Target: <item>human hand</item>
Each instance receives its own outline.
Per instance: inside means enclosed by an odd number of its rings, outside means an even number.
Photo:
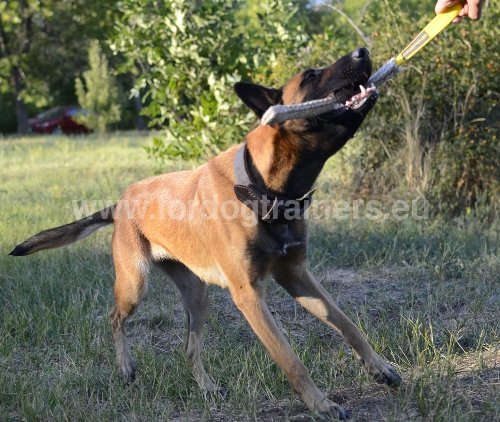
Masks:
[[[480,19],[483,0],[466,0],[465,2],[458,0],[438,0],[435,7],[435,12],[440,13],[446,9],[458,3],[463,3],[463,7],[458,17],[453,20],[454,23],[458,23],[466,16],[474,20]]]

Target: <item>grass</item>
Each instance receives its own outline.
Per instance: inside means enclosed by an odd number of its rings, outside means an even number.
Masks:
[[[115,200],[131,182],[150,176],[154,169],[141,147],[149,138],[129,133],[105,138],[46,137],[0,140],[0,242],[0,420],[142,421],[165,420],[281,420],[306,421],[312,418],[234,307],[226,291],[211,287],[211,315],[205,335],[204,359],[208,372],[229,390],[228,398],[204,397],[196,386],[183,353],[184,317],[180,299],[172,283],[153,270],[149,295],[129,323],[133,350],[138,363],[138,378],[132,386],[123,386],[115,366],[107,314],[112,304],[113,269],[110,254],[110,229],[72,246],[19,259],[6,256],[15,244],[37,231],[73,220],[73,200]],[[314,380],[332,399],[352,409],[356,421],[490,421],[500,419],[498,396],[499,370],[499,315],[500,261],[498,233],[490,227],[479,227],[473,219],[451,222],[436,219],[375,222],[365,219],[336,221],[327,219],[312,222],[310,265],[323,284],[366,333],[374,347],[398,367],[405,381],[397,392],[375,384],[355,362],[351,352],[339,336],[310,316],[271,283],[269,303],[278,323],[311,372]],[[318,199],[325,199],[342,190],[332,161],[319,181]],[[169,170],[184,167],[186,163],[168,163]]]

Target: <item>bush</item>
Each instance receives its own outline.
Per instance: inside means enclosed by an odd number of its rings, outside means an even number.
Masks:
[[[399,178],[392,183],[399,187],[423,192],[432,202],[435,211],[455,214],[476,204],[479,198],[487,202],[494,200],[498,190],[500,175],[498,164],[499,149],[497,125],[500,78],[499,66],[500,58],[498,43],[500,32],[497,24],[499,16],[498,8],[490,7],[479,22],[468,22],[450,26],[408,64],[406,72],[384,91],[375,116],[369,122],[368,129],[371,135],[380,141],[388,140],[386,147],[390,155],[383,151],[383,161],[400,169]],[[384,6],[370,9],[368,24],[371,28],[377,54],[382,54],[386,57],[399,50],[409,42],[403,28],[422,28],[430,18],[429,13],[423,13],[417,22],[410,10],[402,10],[391,3],[390,8],[384,1]]]
[[[119,104],[119,93],[115,81],[108,68],[108,61],[102,52],[98,41],[91,41],[88,56],[90,69],[83,73],[84,83],[80,78],[76,78],[75,83],[76,92],[78,99],[80,105],[86,112],[77,119],[89,128],[94,129],[101,133],[105,132],[110,124],[118,122],[120,119],[121,108]]]
[[[147,104],[143,111],[151,120],[152,126],[165,128],[164,136],[156,138],[153,145],[148,148],[149,154],[161,161],[166,157],[201,158],[218,153],[229,145],[240,141],[254,119],[242,106],[231,88],[239,79],[249,79],[250,73],[257,82],[268,83],[281,53],[295,54],[307,39],[302,30],[297,5],[290,1],[272,0],[261,6],[259,1],[256,8],[246,8],[250,2],[218,0],[207,2],[189,2],[182,0],[169,0],[161,2],[151,2],[147,0],[129,0],[121,3],[122,19],[110,47],[117,53],[124,54],[128,59],[130,72],[138,66],[141,70],[136,87],[144,91]]]

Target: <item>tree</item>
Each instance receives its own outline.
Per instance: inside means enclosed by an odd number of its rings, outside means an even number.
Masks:
[[[0,0],[0,107],[15,110],[18,133],[25,133],[29,130],[27,114],[36,110],[45,108],[51,105],[71,104],[75,102],[74,77],[87,66],[85,56],[81,51],[86,49],[91,39],[105,39],[113,25],[116,1],[110,0],[78,0],[66,1],[44,0]],[[9,131],[12,125],[10,113],[3,112],[0,127],[0,132]]]
[[[31,51],[34,35],[39,29],[43,28],[45,18],[48,12],[46,7],[42,6],[41,2],[34,0],[20,0],[18,1],[0,2],[0,70],[4,79],[10,79],[15,98],[15,104],[17,120],[17,132],[25,135],[29,130],[28,117],[23,96],[23,92],[25,88],[25,75],[23,71],[23,66],[26,62],[26,57]],[[39,19],[35,20],[36,15]]]
[[[121,108],[119,104],[119,95],[115,80],[111,74],[108,65],[108,61],[102,52],[98,40],[91,41],[88,56],[90,69],[83,73],[84,84],[80,78],[76,78],[75,82],[75,86],[78,99],[80,106],[87,112],[78,119],[90,128],[98,130],[101,133],[105,132],[109,125],[116,122],[120,119]]]

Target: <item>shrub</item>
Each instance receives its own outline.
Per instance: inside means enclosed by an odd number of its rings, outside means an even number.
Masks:
[[[433,202],[434,210],[453,214],[474,206],[480,197],[488,202],[498,193],[500,174],[497,162],[499,154],[498,131],[498,88],[500,82],[498,41],[500,37],[498,8],[490,7],[479,22],[468,22],[448,28],[407,65],[407,71],[384,92],[374,118],[370,120],[368,128],[373,136],[380,140],[389,140],[387,148],[394,153],[392,157],[384,157],[392,166],[397,165],[402,176],[395,184],[407,189],[420,190]],[[430,18],[429,13],[423,13],[416,23],[411,11],[402,9],[384,2],[384,7],[370,10],[368,25],[373,29],[372,35],[375,41],[377,54],[384,53],[386,58],[391,56],[388,46],[393,52],[399,51],[409,40],[402,28],[422,28]],[[400,163],[393,163],[398,151],[403,151]],[[411,163],[414,172],[408,172]],[[488,192],[485,198],[480,192]],[[397,18],[390,14],[396,13]]]
[[[147,0],[128,0],[121,3],[122,18],[110,48],[128,58],[129,70],[137,67],[141,70],[136,87],[144,91],[147,104],[144,109],[153,126],[166,128],[164,133],[147,149],[150,155],[161,161],[166,157],[201,158],[217,153],[231,144],[239,141],[254,119],[242,106],[231,88],[240,79],[249,79],[250,73],[256,82],[268,83],[279,56],[284,53],[295,54],[307,39],[302,30],[297,5],[290,1],[274,0],[267,2],[257,2],[255,8],[244,8],[250,2],[218,0],[207,2],[190,2],[182,0],[168,0],[161,2],[151,2]]]
[[[107,59],[102,52],[98,41],[93,40],[90,45],[88,55],[90,69],[83,73],[84,83],[80,78],[76,78],[75,83],[76,94],[80,105],[86,112],[78,118],[86,126],[99,132],[104,133],[110,124],[118,122],[120,119],[121,108],[119,104],[119,93],[114,79],[109,70]]]

